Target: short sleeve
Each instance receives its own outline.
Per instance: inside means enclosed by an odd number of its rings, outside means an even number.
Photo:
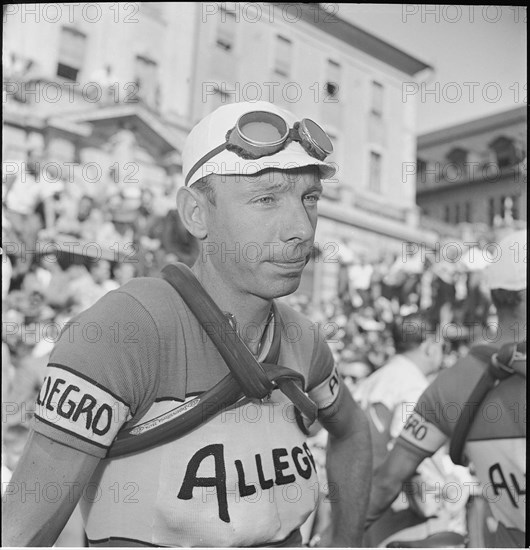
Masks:
[[[34,430],[54,440],[92,455],[104,457],[120,428],[127,422],[141,415],[150,405],[156,394],[157,373],[160,345],[155,323],[145,308],[134,297],[118,290],[107,294],[93,306],[69,321],[64,327],[51,355],[46,369],[44,381],[36,400]]]
[[[433,454],[447,441],[449,434],[444,418],[443,410],[446,405],[443,388],[450,382],[449,370],[439,374],[437,378],[430,384],[420,396],[412,413],[407,419],[399,437],[402,443],[404,442],[421,451],[428,457]]]
[[[308,395],[317,405],[320,410],[328,407],[335,401],[338,396],[340,383],[340,378],[336,368],[332,353],[321,332],[319,332],[313,349],[308,378]]]

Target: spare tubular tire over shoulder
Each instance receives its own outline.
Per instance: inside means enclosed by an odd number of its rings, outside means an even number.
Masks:
[[[295,406],[307,419],[310,424],[317,418],[317,407],[304,392],[305,381],[303,375],[291,368],[276,365],[279,355],[280,338],[276,330],[271,348],[265,362],[260,364],[241,340],[224,315],[187,266],[183,264],[167,265],[162,271],[163,278],[176,290],[204,328],[229,367],[231,372],[212,388],[154,419],[119,432],[107,453],[106,458],[114,458],[143,451],[182,437],[224,410],[230,407],[243,397],[262,399],[278,388],[293,401]],[[211,330],[215,326],[219,330]]]

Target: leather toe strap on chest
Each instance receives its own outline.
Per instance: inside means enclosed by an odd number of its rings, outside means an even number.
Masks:
[[[167,265],[162,271],[163,278],[176,290],[190,309],[215,345],[231,372],[212,388],[154,419],[121,431],[108,451],[107,458],[132,454],[180,438],[210,419],[236,403],[243,397],[263,399],[277,389],[287,396],[294,405],[298,424],[303,431],[316,420],[318,412],[317,406],[304,391],[305,387],[305,377],[300,373],[290,368],[269,362],[259,363],[242,341],[236,331],[187,266],[183,264]],[[299,419],[301,413],[305,418],[305,423]]]
[[[318,412],[317,406],[307,395],[303,390],[305,386],[305,380],[302,374],[289,368],[278,365],[267,363],[261,363],[268,377],[279,389],[283,393],[289,398],[297,409],[306,417],[310,425],[316,420]]]

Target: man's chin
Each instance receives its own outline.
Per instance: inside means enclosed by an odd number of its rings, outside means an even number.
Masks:
[[[269,294],[271,299],[276,298],[280,298],[289,295],[293,293],[299,288],[301,280],[301,272],[296,276],[282,277],[283,280],[279,281],[275,284],[270,285],[268,294]]]

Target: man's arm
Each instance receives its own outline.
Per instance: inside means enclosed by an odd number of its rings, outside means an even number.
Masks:
[[[373,470],[379,467],[386,456],[388,452],[388,445],[391,440],[391,436],[390,432],[392,421],[392,413],[386,406],[381,403],[375,403],[369,407],[367,413],[369,420],[372,443],[373,455]]]
[[[385,460],[375,472],[370,497],[370,502],[366,519],[366,528],[369,528],[371,524],[381,516],[397,497],[402,489],[402,484],[411,477],[415,473],[417,468],[428,455],[420,450],[414,450],[408,445],[403,443],[398,439],[396,443]]]
[[[2,546],[52,546],[61,532],[77,504],[100,459],[96,457],[55,442],[47,437],[32,431],[21,458],[10,481],[4,487],[2,518]],[[48,498],[46,487],[53,487]]]
[[[372,472],[372,449],[369,424],[362,410],[355,402],[342,382],[336,402],[327,408],[319,411],[319,421],[329,433],[329,439],[326,464],[332,511],[332,540],[322,542],[322,546],[360,547],[362,540],[364,523]]]
[[[407,416],[404,408],[400,410],[407,418],[394,446],[382,464],[374,473],[374,481],[371,492],[366,525],[367,529],[389,507],[401,491],[403,483],[412,477],[423,460],[433,455],[448,439],[447,435],[443,430],[443,415],[431,414],[437,410],[436,404],[445,402],[444,394],[439,390],[448,384],[442,372],[435,380],[419,397],[415,409],[411,414]],[[414,401],[411,395],[410,401]]]

